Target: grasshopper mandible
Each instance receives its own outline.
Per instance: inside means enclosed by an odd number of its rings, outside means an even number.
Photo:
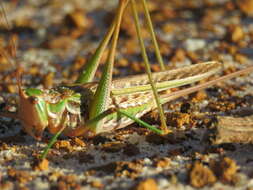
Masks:
[[[119,5],[117,9],[117,13],[107,33],[94,54],[74,84],[65,86],[61,86],[51,89],[36,89],[32,88],[22,89],[21,72],[17,72],[18,89],[19,95],[19,103],[17,113],[1,113],[2,116],[15,118],[20,120],[26,132],[39,141],[42,137],[43,131],[47,128],[53,134],[61,132],[68,136],[85,136],[89,137],[101,133],[125,127],[137,120],[145,114],[157,108],[157,104],[154,100],[153,95],[153,90],[150,84],[150,79],[146,74],[127,77],[112,81],[112,72],[120,26],[123,13],[129,1],[134,5],[135,0],[119,0]],[[218,82],[232,78],[244,73],[253,71],[253,66],[221,77],[219,78],[193,87],[168,94],[161,94],[162,91],[199,81],[216,73],[222,68],[222,63],[212,61],[194,65],[180,69],[168,70],[152,73],[152,79],[158,92],[160,104],[164,104],[176,98],[208,87]],[[102,54],[111,39],[111,45],[107,61],[104,67],[103,74],[99,82],[92,82]],[[145,4],[146,0],[141,0]],[[1,52],[5,55],[8,53]]]

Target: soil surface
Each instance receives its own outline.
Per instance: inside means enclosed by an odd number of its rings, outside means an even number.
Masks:
[[[253,147],[250,140],[230,141],[218,134],[220,125],[239,126],[245,116],[248,122],[242,122],[248,127],[253,126],[253,74],[251,73],[213,86],[207,89],[175,100],[164,106],[168,125],[175,132],[161,137],[136,124],[88,139],[82,137],[68,138],[62,135],[49,153],[46,160],[37,159],[52,136],[46,131],[41,141],[36,141],[24,132],[18,120],[0,117],[0,190],[22,189],[51,190],[62,189],[106,189],[110,190],[123,189],[151,190],[162,189],[253,189]],[[16,84],[16,68],[20,65],[24,69],[23,86],[49,89],[57,85],[70,83],[76,80],[81,69],[95,49],[112,21],[117,4],[116,0],[105,1],[97,0],[54,0],[46,1],[26,0],[8,0],[3,3],[8,24],[1,13],[0,35],[0,112],[17,111],[18,99]],[[177,68],[212,60],[224,63],[223,71],[200,83],[253,65],[253,0],[240,0],[236,1],[222,0],[148,0],[148,5],[157,35],[162,55],[168,69]],[[130,8],[125,13],[122,23],[113,78],[143,73],[144,68]],[[146,25],[141,4],[137,1],[144,28],[142,32],[147,46],[153,72],[160,71]],[[149,123],[160,126],[157,110],[141,118]],[[16,58],[5,54],[13,54],[13,40],[17,45]],[[96,74],[97,81],[101,75],[101,67]],[[101,61],[106,62],[107,49]],[[230,125],[228,117],[232,117]]]

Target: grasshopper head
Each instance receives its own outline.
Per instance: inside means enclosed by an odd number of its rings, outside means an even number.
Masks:
[[[24,129],[27,133],[35,138],[35,139],[40,140],[43,132],[46,127],[47,127],[48,123],[48,119],[46,109],[46,103],[41,97],[42,91],[37,89],[28,89],[24,91],[22,90],[21,89],[19,93],[20,99],[18,111],[18,117],[24,127]]]

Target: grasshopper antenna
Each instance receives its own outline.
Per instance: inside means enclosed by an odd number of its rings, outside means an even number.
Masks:
[[[2,49],[1,48],[2,53],[9,63],[17,66],[16,77],[19,94],[22,97],[26,96],[22,90],[22,74],[23,70],[19,63],[17,61],[16,63],[17,55],[17,37],[16,35],[12,35],[10,41],[10,53],[8,53]],[[2,10],[2,16],[6,25],[5,25],[7,30],[10,31],[11,31],[12,28],[10,23],[8,19],[7,18],[6,12],[4,7],[3,3],[0,3],[0,6]]]
[[[22,90],[22,76],[21,78],[22,73],[22,69],[19,63],[18,65],[15,60],[16,60],[17,54],[17,37],[16,35],[12,35],[10,41],[10,52],[8,52],[3,48],[1,46],[0,51],[0,55],[1,53],[3,57],[5,57],[8,63],[17,66],[17,70],[15,76],[16,76],[18,91],[19,91],[19,95],[21,98],[26,96]],[[11,26],[10,22],[8,21],[5,9],[3,3],[0,3],[1,13],[2,11],[2,17],[5,23],[5,26],[8,31],[10,31],[12,27]],[[17,112],[12,113],[10,112],[0,112],[0,116],[16,119],[18,119],[18,115]]]

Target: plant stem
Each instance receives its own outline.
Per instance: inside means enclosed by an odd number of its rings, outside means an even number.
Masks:
[[[137,34],[138,38],[141,48],[142,55],[144,62],[145,67],[152,89],[155,99],[160,116],[161,123],[161,127],[164,133],[168,133],[168,129],[166,124],[166,120],[162,106],[160,103],[158,93],[156,89],[155,85],[152,78],[152,75],[150,67],[148,58],[145,47],[143,39],[141,35],[141,32],[139,20],[136,8],[136,4],[135,0],[131,0],[131,5],[134,16],[134,18]]]
[[[144,13],[148,24],[148,28],[151,34],[152,40],[155,48],[155,52],[157,59],[162,71],[166,70],[165,69],[165,67],[162,56],[161,55],[157,41],[153,26],[152,22],[148,9],[147,5],[146,0],[141,0],[142,2],[143,7],[144,9]]]
[[[142,126],[143,126],[156,133],[160,135],[164,134],[163,133],[163,131],[158,129],[158,128],[155,127],[135,117],[122,110],[117,109],[117,111],[118,113],[123,115],[131,119],[136,122]]]
[[[50,149],[57,140],[57,139],[65,128],[64,127],[56,133],[50,140],[49,144],[47,146],[44,150],[40,157],[40,159],[45,159]]]

